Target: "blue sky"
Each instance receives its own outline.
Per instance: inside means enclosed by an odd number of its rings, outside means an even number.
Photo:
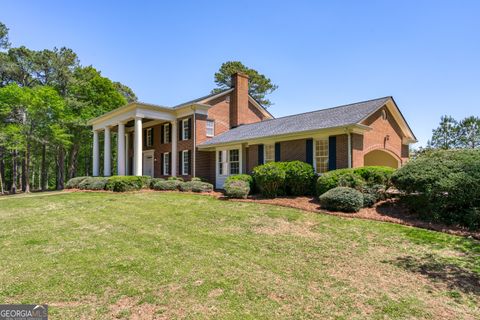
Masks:
[[[238,60],[270,77],[280,88],[268,98],[276,104],[269,109],[276,117],[390,95],[394,97],[419,140],[419,145],[424,145],[444,113],[459,119],[469,115],[480,115],[480,1],[208,1],[50,1],[39,1],[1,1],[0,20],[10,28],[10,39],[14,46],[24,45],[33,49],[68,46],[78,54],[83,65],[93,65],[107,77],[130,86],[142,101],[166,105],[173,105],[208,93],[214,87],[213,75],[223,61]]]

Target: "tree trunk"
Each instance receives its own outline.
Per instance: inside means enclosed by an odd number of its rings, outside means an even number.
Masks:
[[[63,147],[60,147],[59,150],[57,160],[57,173],[56,190],[63,190],[64,188],[65,168],[65,151]]]
[[[23,165],[22,172],[23,175],[22,180],[22,189],[25,193],[29,193],[30,191],[30,143],[27,143],[27,145],[25,153],[25,157],[23,161]]]
[[[4,190],[5,186],[4,185],[5,177],[4,158],[4,152],[3,148],[0,147],[0,191],[2,195],[4,194]]]
[[[77,169],[78,159],[78,154],[80,146],[81,145],[77,142],[75,142],[72,147],[70,151],[69,159],[68,178],[69,179],[75,177]]]
[[[26,153],[25,151],[24,156],[21,162],[21,189],[24,193],[26,190],[26,183],[27,179],[26,174],[27,176],[26,163]]]
[[[42,148],[41,171],[41,189],[42,191],[46,191],[47,189],[47,171],[48,169],[46,163],[46,145],[47,144],[43,143]]]
[[[12,178],[11,193],[14,194],[17,192],[17,150],[15,149],[12,154]]]

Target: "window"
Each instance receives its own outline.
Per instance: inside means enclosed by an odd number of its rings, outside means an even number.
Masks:
[[[328,171],[328,138],[323,139],[315,140],[315,162],[316,172],[319,173],[323,173],[327,171]]]
[[[168,152],[163,154],[163,175],[169,175],[170,173],[170,154]]]
[[[218,174],[221,175],[225,175],[226,173],[227,161],[226,154],[226,150],[221,150],[223,151],[218,151]]]
[[[190,129],[189,124],[189,119],[185,119],[183,120],[182,121],[182,140],[188,140],[189,138],[189,133]]]
[[[147,130],[146,128],[146,145],[149,147],[153,145],[153,139],[152,132],[152,128],[148,128]]]
[[[206,123],[206,136],[209,137],[213,137],[214,135],[214,120],[207,120]]]
[[[189,151],[187,150],[183,150],[182,153],[182,175],[188,175],[189,173]]]
[[[230,170],[230,174],[232,175],[241,173],[240,172],[239,152],[239,150],[237,149],[231,149],[233,150],[229,150],[229,156]]]
[[[170,142],[170,125],[168,124],[164,124],[163,127],[163,143],[166,144]]]
[[[274,144],[267,144],[269,145],[264,145],[264,162],[266,163],[275,161],[275,148]]]

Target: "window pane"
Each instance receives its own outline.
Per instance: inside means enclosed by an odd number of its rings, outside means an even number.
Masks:
[[[183,175],[187,175],[189,170],[189,155],[188,151],[184,151],[182,152],[183,156],[183,169],[182,173]]]
[[[328,139],[321,139],[315,141],[315,161],[316,169],[317,173],[322,173],[328,171]]]
[[[230,150],[230,157],[229,161],[232,162],[239,161],[239,150],[237,149],[232,149],[234,150]]]
[[[264,148],[265,152],[264,153],[264,159],[265,163],[272,162],[274,162],[275,158],[274,157],[274,145],[272,144],[268,144],[270,145],[265,145]]]
[[[210,120],[207,120],[206,125],[206,134],[209,138],[210,137],[214,136],[214,121]]]
[[[238,174],[240,173],[239,168],[239,163],[237,162],[231,162],[230,165],[230,174]]]

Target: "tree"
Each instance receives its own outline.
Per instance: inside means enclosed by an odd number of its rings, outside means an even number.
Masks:
[[[458,123],[452,116],[441,116],[441,120],[438,128],[434,129],[432,132],[432,139],[428,143],[428,147],[433,148],[445,149],[449,149],[456,148],[459,143],[459,132]]]
[[[0,49],[5,49],[9,48],[10,45],[8,35],[9,30],[6,26],[6,25],[1,22],[0,23]]]
[[[472,149],[480,147],[480,117],[471,116],[462,120],[458,126],[460,147],[464,148],[472,148]]]
[[[259,73],[258,71],[247,67],[239,61],[229,61],[222,64],[219,70],[214,74],[214,80],[218,88],[212,89],[213,94],[232,87],[231,79],[232,75],[238,72],[243,72],[249,76],[249,94],[257,101],[261,104],[266,107],[273,105],[271,101],[265,98],[265,96],[275,91],[278,87],[277,85],[273,84],[271,80],[264,75]]]

